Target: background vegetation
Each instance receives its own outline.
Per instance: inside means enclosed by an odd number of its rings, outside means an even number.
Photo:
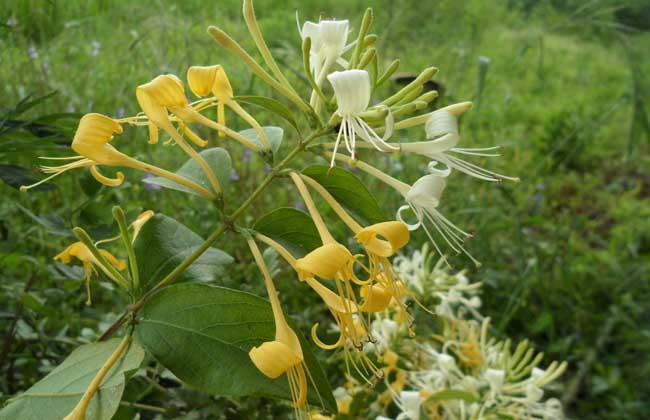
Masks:
[[[484,265],[469,272],[474,280],[485,281],[484,304],[498,332],[516,339],[528,338],[551,359],[569,360],[570,368],[558,393],[572,418],[599,419],[642,418],[650,409],[650,202],[650,56],[650,7],[639,2],[533,0],[498,2],[440,0],[435,2],[407,1],[373,1],[382,61],[400,56],[403,72],[416,72],[432,64],[441,69],[435,80],[444,88],[436,106],[471,99],[476,106],[461,122],[464,147],[503,144],[504,156],[487,163],[493,170],[522,177],[522,183],[495,185],[456,175],[445,194],[442,210],[459,225],[477,233],[468,248]],[[14,188],[30,178],[37,178],[37,155],[65,155],[79,115],[92,111],[120,116],[138,112],[134,87],[163,72],[183,75],[189,65],[225,64],[237,93],[270,92],[205,35],[208,24],[219,24],[252,51],[237,1],[56,1],[18,0],[0,9],[0,178],[0,345],[0,402],[25,389],[55,366],[78,344],[95,340],[119,312],[112,286],[106,281],[94,287],[94,305],[86,308],[80,270],[54,263],[52,259],[71,239],[70,227],[82,225],[96,237],[112,234],[110,207],[117,203],[133,214],[144,208],[168,214],[202,234],[214,225],[216,215],[195,199],[170,191],[147,190],[135,173],[126,173],[130,183],[114,190],[102,187],[86,174],[64,175],[44,189],[23,195]],[[150,376],[131,383],[126,399],[166,408],[168,417],[204,418],[211,415],[238,418],[269,417],[275,406],[260,400],[234,401],[203,396],[183,387],[154,367]],[[285,1],[259,2],[257,15],[274,52],[286,63],[297,86],[307,87],[300,74],[299,41],[293,13],[298,8],[301,19],[317,19],[318,15],[359,21],[367,1]],[[221,283],[264,294],[244,243],[226,239],[217,244],[241,262]],[[234,149],[235,167],[230,194],[236,198],[251,190],[265,172],[261,163]],[[119,147],[166,167],[178,167],[184,156],[144,146],[145,132],[127,132]],[[321,310],[296,292],[287,311],[307,327]],[[427,162],[405,156],[389,170],[412,182]],[[279,202],[294,204],[294,192],[277,190],[247,216],[250,222]],[[388,215],[399,205],[395,194],[373,185]],[[334,386],[343,380],[335,365],[329,370]],[[258,109],[259,122],[280,124]],[[455,257],[455,267],[471,266],[467,258]],[[281,289],[296,280],[289,275],[279,283]],[[419,139],[424,134],[416,129],[404,138]],[[411,246],[418,247],[425,237],[415,237]],[[120,418],[128,418],[130,407],[123,407]],[[28,101],[56,92],[32,104]],[[156,413],[142,411],[145,419]]]

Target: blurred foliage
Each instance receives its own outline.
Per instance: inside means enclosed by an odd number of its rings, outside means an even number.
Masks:
[[[650,61],[649,6],[642,0],[617,1],[535,0],[496,2],[443,0],[433,3],[373,1],[382,62],[401,56],[403,72],[414,72],[432,64],[440,68],[436,81],[445,91],[436,106],[468,99],[481,103],[460,124],[465,147],[503,144],[504,156],[488,163],[500,172],[521,177],[523,182],[496,186],[457,175],[445,194],[442,211],[459,225],[477,233],[468,249],[484,264],[471,277],[485,282],[485,309],[498,331],[515,339],[529,338],[552,359],[569,360],[562,397],[570,416],[583,419],[643,418],[650,408],[650,326]],[[206,232],[216,222],[215,210],[203,208],[197,199],[167,190],[150,190],[129,171],[123,188],[104,188],[88,176],[62,176],[48,187],[24,195],[15,188],[29,178],[39,178],[37,156],[66,153],[78,116],[90,110],[119,116],[136,113],[135,86],[162,72],[183,75],[188,66],[221,63],[228,67],[237,95],[270,93],[204,33],[209,24],[219,24],[251,51],[254,45],[243,29],[239,1],[56,1],[18,0],[0,9],[0,174],[0,278],[0,401],[26,388],[55,367],[75,346],[95,340],[120,311],[111,283],[102,280],[94,289],[94,307],[85,306],[81,270],[56,263],[51,258],[67,244],[70,228],[81,224],[97,237],[117,233],[108,209],[118,203],[132,214],[145,208],[171,215],[197,232]],[[148,407],[123,406],[117,418],[131,419],[135,411],[150,419],[163,410],[168,418],[274,418],[286,409],[259,399],[240,400],[209,397],[180,386],[172,375],[153,364],[127,385],[126,399]],[[272,50],[284,62],[301,63],[293,10],[298,8],[301,19],[316,19],[321,12],[329,17],[359,19],[368,1],[258,1],[257,13]],[[326,313],[281,264],[278,288],[292,289],[286,308],[303,331]],[[263,287],[243,243],[226,239],[217,244],[239,261],[223,284],[263,295]],[[262,163],[237,149],[232,152],[236,178],[225,195],[235,197],[251,192],[266,170]],[[179,167],[184,157],[142,148],[145,135],[127,129],[119,148],[164,166]],[[247,224],[279,204],[294,205],[294,192],[277,190],[247,214]],[[412,182],[427,162],[404,157],[389,170]],[[395,195],[372,181],[369,186],[387,212],[395,210]],[[281,125],[291,134],[291,126],[259,108],[259,122]],[[338,367],[330,362],[328,373],[334,387],[343,381]],[[288,71],[297,87],[307,87],[298,67]],[[402,138],[420,140],[424,133],[414,129]],[[453,257],[455,266],[470,266],[466,258]],[[416,234],[411,243],[416,249],[426,238]]]

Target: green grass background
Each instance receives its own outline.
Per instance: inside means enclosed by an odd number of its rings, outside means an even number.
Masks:
[[[305,92],[294,12],[299,10],[301,20],[323,17],[350,18],[355,29],[366,6],[373,6],[380,59],[384,65],[399,56],[403,72],[416,72],[432,64],[441,70],[435,78],[445,89],[435,106],[472,99],[476,105],[461,122],[463,147],[505,145],[502,157],[481,163],[499,172],[520,177],[522,182],[496,185],[453,173],[440,210],[458,225],[477,234],[467,247],[484,266],[470,271],[473,279],[484,281],[485,312],[493,317],[497,334],[531,341],[551,359],[567,360],[571,365],[558,392],[572,418],[605,419],[642,418],[650,409],[650,203],[650,36],[643,20],[620,20],[621,10],[643,14],[642,2],[477,1],[309,1],[257,1],[257,14],[268,42],[298,88]],[[161,73],[183,74],[190,65],[224,64],[237,94],[274,94],[214,42],[204,31],[211,23],[222,27],[251,52],[255,47],[246,33],[238,1],[57,1],[17,0],[0,9],[0,109],[7,111],[26,96],[58,92],[19,117],[28,121],[47,114],[99,112],[116,116],[136,114],[135,87]],[[117,202],[132,214],[144,208],[171,215],[204,235],[217,221],[215,212],[200,201],[169,191],[147,191],[139,181],[140,174],[127,171],[128,184],[116,189],[101,188],[84,172],[61,175],[52,190],[23,194],[6,184],[0,184],[0,356],[0,401],[25,388],[54,367],[77,344],[92,340],[119,312],[118,297],[107,282],[95,287],[95,306],[85,308],[78,270],[53,265],[51,258],[71,240],[66,229],[80,224],[99,237],[112,231],[110,209]],[[62,133],[47,138],[13,133],[0,141],[0,163],[24,166],[36,177],[37,155],[66,155],[75,119],[57,120]],[[215,413],[235,411],[243,418],[272,415],[268,403],[218,400],[171,386],[149,396],[148,403],[172,405],[181,412],[211,406]],[[146,146],[146,131],[128,129],[117,144],[120,149],[172,169],[185,160],[174,148]],[[241,262],[223,283],[263,293],[243,243],[229,238],[218,244]],[[228,187],[231,207],[262,178],[265,167],[257,160],[246,162],[238,145],[230,149],[240,178]],[[411,156],[391,157],[376,163],[407,182],[414,181],[427,163]],[[279,185],[247,213],[247,223],[276,206],[295,203],[296,195]],[[288,310],[308,327],[318,311],[294,297]],[[400,205],[397,195],[368,180],[389,215]],[[262,124],[278,124],[277,117],[255,110]],[[419,128],[400,135],[401,139],[420,140],[424,134]],[[455,267],[471,266],[466,258],[454,257]],[[411,240],[414,248],[426,240],[422,234]],[[288,287],[293,278],[287,274],[278,287]],[[378,92],[377,98],[387,95],[394,86]],[[296,141],[295,135],[287,135],[285,145]],[[232,118],[234,128],[245,127]]]

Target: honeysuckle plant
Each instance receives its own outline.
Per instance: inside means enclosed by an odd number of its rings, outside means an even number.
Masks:
[[[80,226],[72,230],[77,240],[53,257],[65,264],[82,264],[89,305],[93,281],[106,276],[127,302],[118,318],[103,331],[98,343],[84,345],[34,387],[15,397],[1,412],[2,418],[75,419],[110,419],[116,411],[127,379],[145,361],[160,364],[189,386],[212,395],[252,398],[262,396],[291,401],[296,418],[321,418],[336,414],[350,397],[335,399],[331,385],[312,349],[313,345],[332,354],[331,362],[341,360],[340,381],[360,387],[372,387],[388,382],[404,418],[413,418],[419,407],[428,405],[404,387],[421,377],[404,373],[391,343],[397,331],[406,331],[412,340],[417,331],[410,302],[415,300],[430,317],[439,311],[417,298],[406,271],[397,269],[393,258],[408,247],[412,231],[422,226],[441,257],[449,250],[468,253],[462,242],[470,236],[441,215],[444,187],[455,171],[485,180],[510,179],[453,156],[457,154],[487,156],[492,148],[459,148],[458,117],[472,106],[465,102],[430,111],[437,92],[425,92],[423,86],[438,72],[433,66],[425,69],[410,83],[387,97],[376,97],[399,66],[397,58],[384,67],[374,43],[378,36],[370,33],[373,16],[368,8],[352,43],[349,19],[307,21],[300,30],[305,86],[290,81],[275,60],[257,21],[252,0],[243,0],[243,19],[262,60],[257,60],[221,28],[210,26],[207,32],[223,50],[231,54],[274,91],[277,97],[237,96],[228,76],[228,68],[220,63],[188,63],[185,82],[173,74],[154,75],[133,88],[140,113],[120,118],[110,116],[112,109],[82,116],[70,148],[79,155],[47,158],[73,160],[62,165],[41,167],[50,176],[22,190],[26,191],[72,169],[88,168],[94,179],[111,188],[128,188],[124,168],[149,174],[142,181],[202,199],[218,213],[213,231],[202,237],[157,209],[148,209],[129,221],[119,205],[112,209],[118,233],[112,237],[94,238]],[[284,310],[288,290],[275,284],[265,253],[274,251],[286,261],[296,287],[304,285],[331,315],[326,322],[314,319],[309,341]],[[248,245],[248,263],[257,266],[267,296],[261,297],[239,290],[209,284],[226,270],[234,258],[215,247],[227,235]],[[271,168],[252,193],[244,197],[229,195],[227,185],[233,164],[229,151],[243,147]],[[164,150],[186,160],[177,170],[161,168],[121,152],[114,144],[128,142],[123,126],[146,131],[148,143],[132,144],[132,148],[157,148],[162,133],[170,147]],[[495,361],[485,371],[485,380],[495,388],[494,401],[524,391],[534,399],[546,379],[518,383],[521,370],[512,371]],[[242,216],[274,187],[296,192],[307,211],[286,207],[272,209],[251,224]],[[401,152],[430,158],[429,170],[416,180],[398,180],[379,167]],[[396,216],[388,218],[365,185],[367,174],[393,187],[407,203],[392,209]],[[471,328],[447,346],[472,362],[473,353],[462,346],[469,342],[486,358],[492,350]],[[409,143],[400,130],[422,126],[428,140]],[[267,110],[264,116],[254,116],[241,105],[251,102]],[[234,130],[227,109],[243,120],[250,128]],[[259,123],[280,117],[290,130]],[[197,99],[190,102],[185,84]],[[359,168],[360,178],[345,166]],[[349,154],[338,153],[342,143]],[[435,242],[436,235],[449,246]]]

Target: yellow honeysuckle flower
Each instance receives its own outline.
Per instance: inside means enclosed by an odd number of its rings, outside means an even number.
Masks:
[[[134,242],[145,223],[151,219],[155,214],[152,210],[148,210],[139,214],[136,218],[131,224],[131,226],[133,229],[133,240]]]
[[[75,242],[67,247],[53,258],[65,264],[70,264],[73,259],[81,261],[83,266],[86,284],[87,300],[86,304],[90,305],[91,301],[90,286],[90,280],[92,276],[96,271],[95,267],[99,267],[99,269],[117,284],[121,286],[121,281],[115,278],[111,272],[102,264],[97,259],[88,248],[88,247],[81,242]],[[106,261],[119,271],[125,270],[127,266],[125,262],[117,258],[106,250],[100,249],[99,251]]]
[[[42,171],[51,175],[32,185],[20,187],[22,192],[46,182],[55,177],[69,170],[74,169],[88,167],[92,175],[101,183],[108,186],[118,186],[125,180],[122,172],[117,172],[117,178],[112,179],[101,174],[98,169],[98,165],[127,167],[167,178],[192,189],[206,198],[214,198],[213,194],[193,181],[173,173],[130,157],[116,149],[111,143],[114,139],[114,135],[122,133],[122,127],[117,121],[107,116],[96,113],[88,113],[81,118],[70,148],[81,155],[62,158],[41,158],[52,160],[74,160],[74,162],[58,166],[41,166]]]
[[[371,360],[361,351],[353,351],[353,349],[362,350],[365,341],[369,341],[367,322],[359,315],[360,307],[353,292],[349,287],[349,283],[337,281],[338,294],[322,284],[311,275],[303,279],[323,300],[334,318],[339,334],[338,340],[331,344],[326,344],[318,336],[317,331],[320,324],[316,323],[312,326],[311,335],[315,344],[322,349],[333,350],[342,347],[348,369],[351,365],[368,382],[372,382],[366,377],[370,374],[380,376],[381,374]],[[272,247],[298,272],[297,266],[298,260],[285,248],[274,240],[258,233],[256,238]],[[374,296],[366,300],[370,306],[370,302],[377,303],[378,297]],[[347,291],[343,291],[344,287],[348,287]],[[352,300],[343,296],[351,296]],[[321,274],[326,274],[324,270]],[[307,275],[306,271],[302,273]]]
[[[251,237],[247,241],[256,262],[263,276],[273,313],[276,331],[274,340],[265,342],[260,345],[251,349],[249,353],[249,357],[258,369],[266,376],[273,379],[277,378],[283,374],[287,374],[294,406],[298,411],[296,415],[300,418],[307,414],[304,410],[306,409],[308,387],[307,378],[310,374],[305,363],[300,342],[296,334],[288,324],[284,316],[278,296],[269,271],[257,245]]]
[[[403,222],[397,221],[388,221],[375,224],[362,229],[356,233],[355,238],[370,252],[379,256],[388,258],[392,256],[400,249],[408,243],[410,236],[408,228]]]
[[[321,298],[332,314],[334,318],[340,333],[339,337],[334,344],[325,344],[318,338],[317,331],[319,324],[314,324],[311,331],[314,342],[321,348],[330,350],[343,346],[347,339],[350,339],[357,347],[361,346],[361,340],[366,334],[358,334],[359,330],[354,326],[354,320],[352,315],[358,312],[358,305],[356,302],[341,296],[344,294],[341,290],[338,294],[322,284],[312,276],[308,276],[300,279],[307,283]],[[297,261],[295,257],[285,248],[277,242],[270,238],[257,233],[256,238],[270,246],[274,249],[289,263],[291,267],[298,271],[296,267]]]
[[[364,312],[378,312],[384,310],[390,303],[393,297],[393,293],[384,286],[380,284],[374,284],[372,285],[366,285],[361,287],[360,294],[364,299],[364,300],[359,309]]]
[[[188,69],[187,76],[188,83],[190,88],[195,95],[199,97],[204,97],[212,93],[217,101],[217,119],[218,123],[225,126],[226,122],[225,117],[225,107],[228,106],[254,128],[266,148],[270,149],[271,145],[265,132],[258,122],[233,99],[233,90],[226,73],[222,66],[218,65],[211,66],[193,66]],[[220,136],[226,136],[225,132],[219,131]]]
[[[259,147],[243,136],[223,125],[209,119],[198,112],[188,103],[181,80],[175,75],[168,74],[158,76],[148,83],[139,86],[136,90],[136,97],[143,111],[149,119],[150,135],[150,144],[158,141],[157,129],[161,128],[165,131],[183,148],[185,143],[182,137],[172,125],[172,121],[168,113],[173,113],[183,123],[198,123],[223,133],[241,143],[248,148],[259,152]],[[208,144],[182,123],[182,128],[189,138],[199,146],[203,147]]]
[[[385,290],[393,295],[398,303],[403,306],[400,299],[402,295],[401,290],[397,285],[399,283],[395,275],[389,258],[408,243],[410,237],[407,225],[399,221],[382,222],[363,228],[355,221],[327,190],[314,180],[304,175],[301,175],[302,180],[319,193],[355,235],[356,240],[363,245],[366,250],[369,262],[369,283],[380,282]],[[362,309],[361,312],[369,312]]]

